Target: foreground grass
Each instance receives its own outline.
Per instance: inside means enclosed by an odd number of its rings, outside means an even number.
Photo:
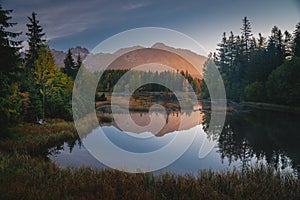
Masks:
[[[48,154],[48,149],[55,146],[61,146],[64,142],[69,141],[73,141],[79,139],[73,123],[61,121],[57,122],[50,122],[50,123],[46,125],[26,124],[20,125],[10,130],[11,134],[8,138],[2,139],[0,141],[0,152],[7,153],[11,153],[28,154],[34,156],[44,156]]]
[[[283,176],[269,168],[263,166],[246,170],[243,175],[239,171],[216,173],[209,171],[201,171],[198,177],[188,175],[184,176],[168,174],[155,175],[151,174],[130,174],[113,170],[94,170],[89,168],[61,169],[51,163],[38,158],[33,158],[27,155],[18,155],[20,154],[6,155],[0,155],[0,199],[300,199],[300,185],[298,179],[289,175]]]

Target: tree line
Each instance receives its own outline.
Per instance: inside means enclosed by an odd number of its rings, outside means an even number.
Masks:
[[[234,101],[247,101],[266,102],[290,105],[300,105],[300,84],[299,80],[300,74],[300,22],[296,25],[296,29],[292,34],[287,31],[282,32],[276,25],[272,28],[270,36],[265,37],[260,33],[257,38],[253,36],[251,24],[248,18],[246,17],[242,19],[241,35],[234,35],[232,31],[228,36],[224,31],[221,41],[218,45],[217,52],[210,54],[209,58],[204,68],[204,75],[207,80],[214,81],[209,69],[214,62],[217,65],[223,79],[226,91],[227,98]],[[206,98],[210,96],[204,83],[203,92],[202,96]]]
[[[55,64],[53,56],[45,39],[45,35],[35,12],[28,18],[27,29],[27,41],[29,48],[25,53],[25,58],[21,57],[22,42],[18,38],[23,33],[13,32],[9,30],[17,24],[11,21],[10,23],[12,10],[4,10],[0,4],[0,53],[1,57],[0,62],[0,122],[1,136],[5,135],[7,128],[23,121],[31,122],[47,118],[62,118],[68,120],[72,120],[72,109],[71,105],[72,95],[73,81],[79,68],[82,63],[79,55],[76,62],[70,58],[70,49],[65,60],[65,67],[59,69]]]
[[[111,69],[107,70],[101,72],[97,72],[93,73],[99,78],[101,74],[101,77],[98,84],[97,91],[99,92],[128,91],[133,88],[135,88],[139,85],[146,82],[150,82],[152,84],[146,84],[139,88],[140,91],[154,92],[163,92],[167,89],[163,86],[168,84],[173,86],[178,91],[189,91],[188,84],[192,87],[189,88],[199,94],[202,82],[199,78],[192,77],[188,72],[180,71],[182,72],[176,71],[165,71],[160,73],[151,71],[145,72],[147,71],[131,71],[129,79],[120,79],[130,70],[126,69]],[[156,84],[161,80],[162,84]]]

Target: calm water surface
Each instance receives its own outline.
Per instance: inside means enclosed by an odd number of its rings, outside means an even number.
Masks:
[[[211,152],[203,159],[199,159],[198,154],[203,141],[207,138],[206,130],[210,119],[210,114],[198,111],[189,113],[185,113],[181,114],[175,111],[170,112],[167,116],[160,113],[150,113],[164,118],[167,123],[164,127],[158,134],[154,135],[148,132],[137,133],[121,131],[113,125],[102,127],[107,137],[116,145],[123,149],[131,152],[142,153],[154,151],[166,145],[178,134],[183,134],[189,137],[193,131],[197,132],[196,136],[192,144],[182,156],[172,164],[156,172],[163,172],[167,171],[181,174],[190,173],[197,174],[200,169],[211,169],[215,171],[230,170],[235,168],[242,169],[249,166],[254,166],[258,164],[268,164],[277,169],[297,173],[300,169],[300,134],[298,126],[300,119],[299,115],[288,114],[253,110],[251,111],[229,113],[226,118],[225,126],[221,134],[215,136],[215,146]],[[107,167],[95,159],[85,148],[79,140],[74,143],[65,143],[62,147],[57,150],[51,149],[48,157],[60,167],[72,167],[85,166],[97,168],[103,168]],[[132,117],[137,124],[143,125],[147,124],[150,118],[148,113],[137,113],[132,113]],[[198,117],[197,123],[191,123],[187,125],[181,130],[177,130],[178,126],[178,121],[183,118],[188,119]],[[100,132],[95,129],[84,139],[92,139]],[[134,134],[143,134],[147,139],[133,137]]]

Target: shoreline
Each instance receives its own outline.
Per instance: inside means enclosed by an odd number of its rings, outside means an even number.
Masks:
[[[258,102],[242,102],[238,104],[243,107],[243,109],[248,107],[249,108],[262,110],[269,111],[284,112],[294,114],[300,114],[300,107],[292,106],[283,105],[277,104],[266,103]]]

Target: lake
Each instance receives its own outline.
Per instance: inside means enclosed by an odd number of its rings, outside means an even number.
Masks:
[[[206,130],[210,119],[210,113],[206,112],[196,111],[188,113],[181,113],[177,111],[171,111],[167,114],[158,112],[147,113],[143,112],[131,112],[132,119],[138,124],[142,126],[147,125],[151,117],[164,119],[168,123],[155,135],[150,132],[138,132],[122,131],[117,128],[115,124],[107,125],[101,127],[105,135],[115,145],[127,151],[137,153],[144,153],[154,151],[161,148],[167,144],[178,134],[187,138],[192,136],[191,131],[197,133],[192,143],[182,156],[170,165],[154,172],[156,173],[165,172],[172,172],[178,174],[183,174],[188,173],[197,175],[199,170],[204,169],[210,169],[215,171],[232,170],[235,168],[242,170],[246,167],[253,166],[260,164],[267,164],[279,170],[292,172],[298,174],[300,167],[300,134],[298,126],[300,120],[300,116],[286,113],[255,110],[249,110],[245,111],[233,112],[227,114],[225,124],[222,132],[218,135],[214,136],[214,147],[210,153],[205,157],[201,159],[198,156],[201,145],[207,138]],[[56,149],[50,149],[48,157],[60,167],[73,167],[86,166],[94,168],[107,168],[90,154],[79,140],[74,143],[66,143],[60,148]],[[178,130],[178,120],[183,119],[188,120],[197,118],[196,122],[190,123]],[[99,132],[95,128],[84,140],[93,141]],[[140,137],[133,137],[136,133]]]

